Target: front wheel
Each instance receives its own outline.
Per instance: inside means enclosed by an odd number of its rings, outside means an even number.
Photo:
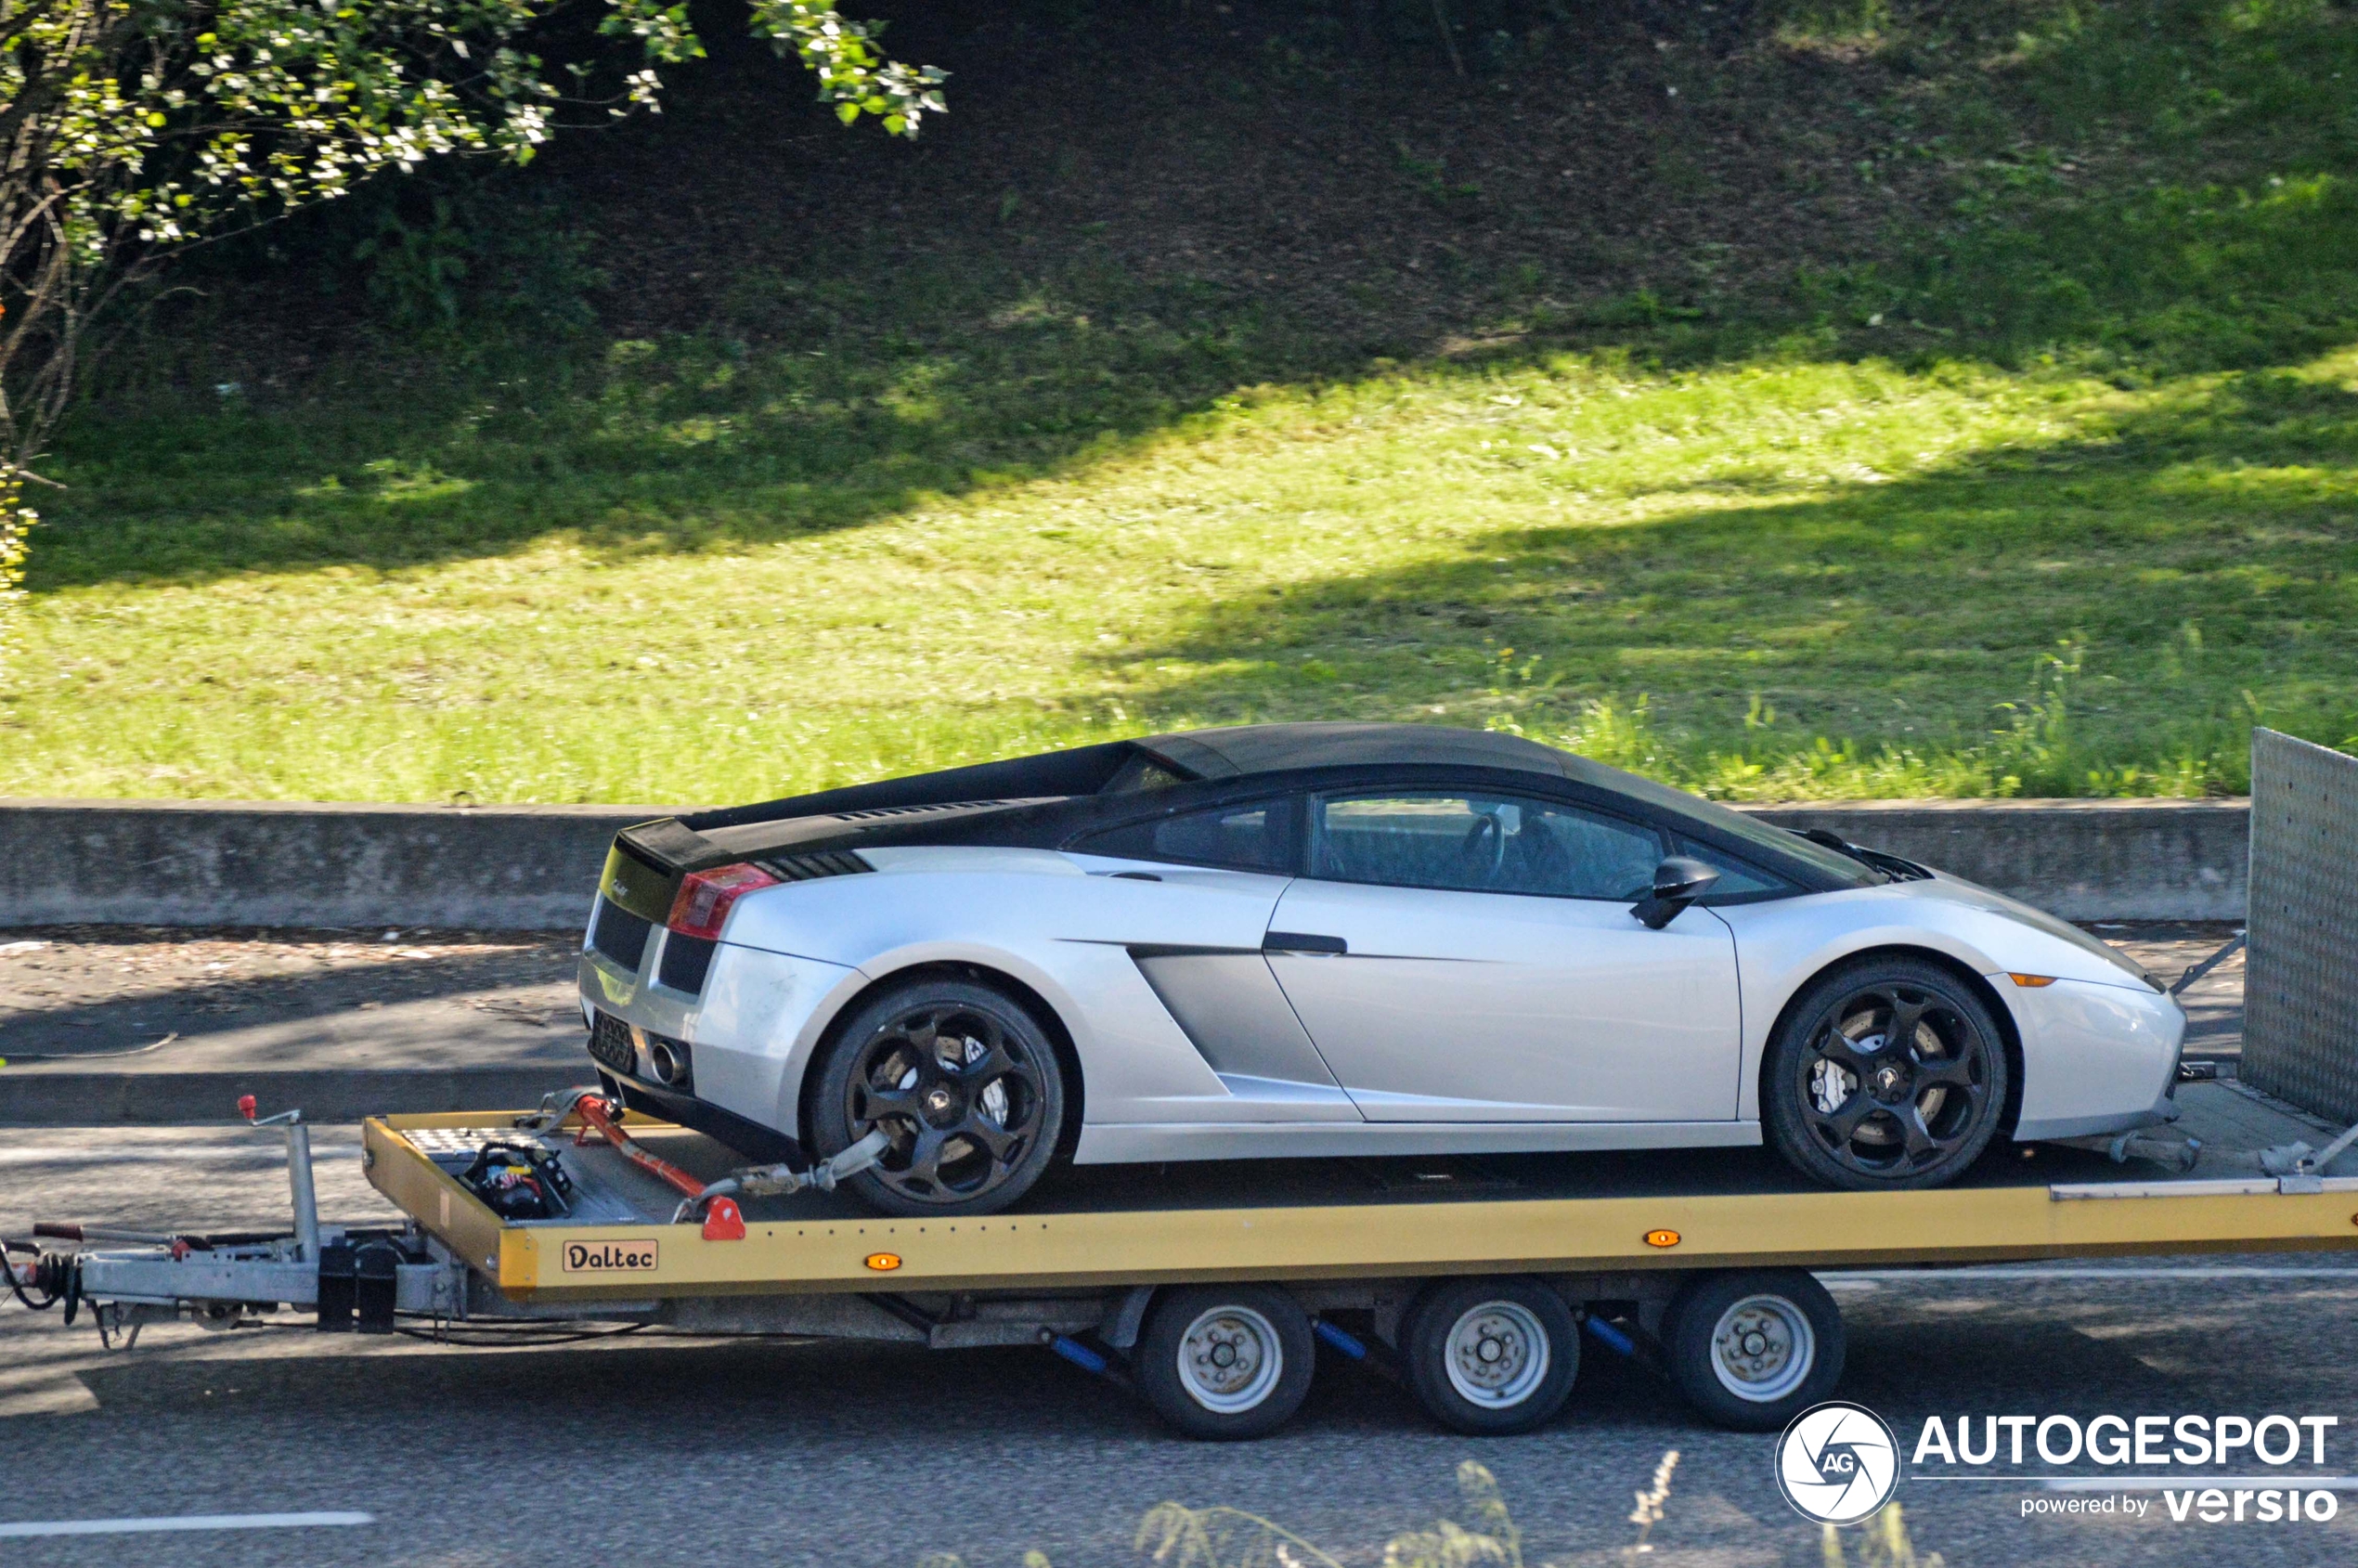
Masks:
[[[1760,1108],[1768,1141],[1794,1167],[1823,1185],[1859,1190],[1920,1189],[1954,1180],[1977,1160],[1998,1129],[2010,1087],[2008,1060],[1995,1017],[1969,985],[1950,971],[1922,960],[1896,956],[1846,963],[1817,978],[1797,998],[1768,1046],[1763,1069]]]
[[[965,1215],[998,1212],[1021,1199],[1052,1161],[1063,1125],[1066,1099],[1061,1065],[1044,1029],[1021,1002],[992,986],[930,977],[890,987],[858,1010],[836,1033],[813,1070],[809,1114],[814,1147],[823,1160],[849,1147],[876,1128],[891,1140],[876,1164],[844,1184],[857,1198],[881,1212],[904,1215]]]

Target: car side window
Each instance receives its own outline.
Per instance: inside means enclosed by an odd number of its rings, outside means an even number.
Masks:
[[[1649,827],[1577,808],[1522,797],[1442,791],[1354,794],[1320,797],[1314,812],[1312,875],[1331,881],[1630,901],[1648,891],[1664,853],[1662,836]]]
[[[1072,848],[1082,852],[1120,858],[1157,861],[1285,875],[1291,871],[1284,801],[1261,801],[1174,814],[1103,832],[1078,841]]]
[[[1704,901],[1710,902],[1747,901],[1765,896],[1790,894],[1794,890],[1792,885],[1720,849],[1680,836],[1677,840],[1677,853],[1704,861],[1721,874]]]

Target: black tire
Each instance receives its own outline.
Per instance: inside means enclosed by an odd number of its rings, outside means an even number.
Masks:
[[[1798,1413],[1831,1397],[1841,1376],[1846,1354],[1846,1332],[1838,1308],[1823,1286],[1804,1270],[1782,1269],[1713,1273],[1693,1280],[1674,1298],[1662,1325],[1662,1341],[1673,1383],[1697,1410],[1717,1425],[1738,1431],[1779,1431]]]
[[[1429,1288],[1406,1315],[1399,1341],[1410,1389],[1428,1413],[1457,1432],[1476,1435],[1518,1433],[1533,1430],[1557,1416],[1568,1398],[1577,1374],[1579,1349],[1577,1323],[1564,1300],[1535,1278],[1514,1276],[1441,1281]]]
[[[884,1126],[894,1141],[878,1164],[845,1182],[845,1189],[875,1211],[896,1215],[967,1215],[998,1212],[1020,1199],[1053,1160],[1064,1123],[1066,1097],[1063,1070],[1046,1030],[1023,1004],[995,987],[934,976],[915,978],[879,992],[836,1030],[813,1068],[806,1106],[814,1153],[823,1160],[851,1146],[875,1127]]]
[[[1966,980],[1936,964],[1902,956],[1863,958],[1831,968],[1804,988],[1768,1044],[1763,1069],[1760,1108],[1768,1140],[1788,1162],[1819,1184],[1857,1190],[1897,1190],[1941,1186],[1963,1173],[1981,1155],[1998,1130],[2011,1085],[2004,1039],[1988,1007]]]
[[[1237,1441],[1266,1435],[1297,1413],[1312,1383],[1315,1345],[1308,1315],[1290,1294],[1273,1286],[1237,1285],[1179,1288],[1160,1293],[1140,1336],[1131,1367],[1137,1388],[1158,1414],[1188,1437]]]

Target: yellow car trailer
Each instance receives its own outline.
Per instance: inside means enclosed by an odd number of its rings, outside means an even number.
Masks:
[[[1763,1149],[1090,1168],[1054,1174],[1015,1212],[978,1218],[893,1219],[863,1212],[807,1173],[767,1186],[711,1138],[577,1098],[539,1111],[384,1116],[364,1123],[366,1176],[410,1222],[377,1231],[321,1227],[311,1199],[307,1129],[286,1117],[295,1234],[256,1238],[133,1237],[49,1229],[93,1245],[14,1266],[20,1282],[90,1305],[103,1333],[129,1340],[144,1322],[190,1315],[218,1325],[279,1308],[316,1312],[320,1328],[467,1335],[595,1323],[888,1341],[941,1348],[1034,1343],[1137,1391],[1184,1432],[1232,1438],[1273,1431],[1299,1407],[1315,1359],[1336,1356],[1400,1379],[1436,1419],[1472,1433],[1523,1431],[1552,1417],[1569,1393],[1585,1344],[1651,1363],[1709,1420],[1768,1429],[1833,1393],[1842,1373],[1844,1325],[1819,1273],[2034,1260],[2358,1248],[2358,1179],[2323,1176],[2313,1158],[2262,1174],[2250,1150],[2210,1147],[2186,1174],[2151,1163],[2140,1178],[2094,1151],[2048,1146],[1990,1157],[1966,1183],[1926,1192],[1837,1192],[1805,1186]],[[564,1188],[539,1217],[502,1217],[481,1173],[504,1162]]]

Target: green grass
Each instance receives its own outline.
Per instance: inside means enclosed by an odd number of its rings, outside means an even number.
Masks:
[[[748,276],[708,333],[473,365],[305,403],[160,397],[86,414],[55,465],[71,484],[38,538],[22,654],[0,692],[0,793],[685,803],[741,799],[1152,729],[1254,719],[1378,718],[1507,726],[1719,795],[2200,794],[2239,790],[2253,721],[2339,745],[2358,734],[2358,21],[2322,4],[2246,4],[2039,7],[2003,70],[1946,34],[1878,33],[1929,62],[1890,105],[1894,156],[1937,162],[1948,211],[1863,262],[1671,310],[1652,296],[1577,311],[1498,292],[1483,322],[1492,347],[1392,363],[1236,293],[1137,283],[1076,236],[1051,257],[847,253],[810,277]]]

